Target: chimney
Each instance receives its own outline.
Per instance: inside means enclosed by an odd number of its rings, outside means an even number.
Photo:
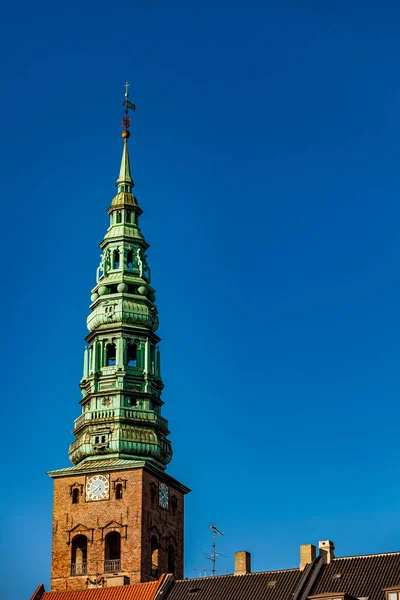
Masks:
[[[329,540],[324,540],[326,541],[319,541],[319,554],[322,558],[324,564],[330,564],[330,563],[335,556],[334,553],[335,547],[333,542]]]
[[[235,568],[234,575],[242,575],[251,573],[251,554],[246,551],[235,552]]]
[[[306,566],[314,561],[316,557],[316,548],[314,545],[310,544],[302,544],[304,545],[300,545],[300,570],[304,570]]]
[[[122,575],[119,576],[109,577],[106,580],[106,584],[105,582],[106,587],[118,587],[128,585],[130,584],[130,578],[126,576]]]

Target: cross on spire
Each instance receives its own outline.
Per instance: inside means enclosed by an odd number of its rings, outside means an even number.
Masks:
[[[132,85],[128,82],[125,82],[124,86],[125,88],[125,98],[127,99],[129,95],[128,88]]]

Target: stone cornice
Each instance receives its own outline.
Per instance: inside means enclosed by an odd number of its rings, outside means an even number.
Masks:
[[[137,469],[143,469],[150,473],[184,494],[191,492],[191,489],[181,483],[170,475],[158,469],[145,461],[138,461],[119,459],[111,459],[103,461],[99,460],[90,461],[86,461],[80,465],[68,467],[67,468],[46,472],[53,480],[54,478],[84,475],[91,473],[105,472],[126,471]]]

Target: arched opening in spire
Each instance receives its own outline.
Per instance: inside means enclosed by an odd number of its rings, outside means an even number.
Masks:
[[[129,343],[127,349],[127,365],[131,367],[136,367],[137,365],[137,348],[136,344],[132,343]]]
[[[79,502],[79,490],[78,488],[74,488],[72,491],[72,503],[74,504],[78,504]]]
[[[118,250],[116,249],[114,249],[113,254],[113,268],[115,269],[119,269],[120,267],[120,254]]]
[[[133,250],[129,250],[127,254],[127,267],[130,269],[134,268],[133,267]]]
[[[159,544],[156,536],[154,534],[151,538],[151,575],[154,577],[158,577],[159,555]]]
[[[73,538],[72,542],[71,551],[71,575],[83,575],[87,573],[87,540],[86,536],[82,535],[78,535]]]
[[[155,351],[154,347],[150,345],[150,372],[153,374],[155,374]]]
[[[117,211],[116,214],[116,224],[118,224],[122,223],[122,211]]]
[[[114,343],[110,343],[106,345],[106,357],[105,366],[115,366],[116,364],[116,347]]]
[[[105,540],[105,557],[104,572],[119,572],[120,570],[121,541],[121,537],[119,532],[113,531],[106,535]]]

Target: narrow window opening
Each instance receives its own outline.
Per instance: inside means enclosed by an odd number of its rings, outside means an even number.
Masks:
[[[112,572],[116,573],[120,571],[121,539],[120,533],[114,531],[107,534],[105,538],[105,557],[104,572]]]
[[[117,484],[115,490],[115,498],[118,500],[122,499],[123,493],[123,489],[122,484]]]
[[[137,366],[137,349],[136,344],[128,344],[127,353],[127,362],[128,366],[135,367]]]
[[[83,575],[87,573],[87,540],[86,536],[82,535],[78,535],[73,538],[72,542],[71,555],[71,575]]]
[[[119,269],[120,267],[120,254],[118,250],[114,250],[113,255],[114,269]]]
[[[116,223],[119,224],[122,222],[122,216],[121,211],[118,211],[116,214]]]
[[[79,490],[78,488],[74,488],[72,491],[72,503],[74,504],[78,504],[79,502]]]
[[[101,443],[105,443],[106,441],[106,436],[104,435],[102,436],[101,437]]]
[[[174,517],[176,514],[178,505],[178,501],[176,497],[174,496],[173,495],[171,502],[172,512]]]
[[[155,374],[155,350],[153,346],[150,346],[150,363],[151,373]]]
[[[99,436],[96,436],[95,439],[95,444],[99,444]]]
[[[155,535],[154,534],[151,538],[151,575],[154,577],[158,577],[158,571],[159,551],[159,546],[158,541]]]
[[[172,544],[171,543],[168,547],[168,573],[174,573],[175,571],[175,550]]]
[[[106,366],[115,366],[116,364],[116,348],[115,344],[107,344],[106,349]]]
[[[127,214],[127,219],[129,223],[133,223],[134,222],[133,217],[133,211],[128,211]]]
[[[151,483],[150,488],[151,504],[153,505],[155,504],[157,492],[156,487],[153,483],[152,485]]]
[[[129,250],[127,256],[127,267],[130,269],[134,268],[133,267],[133,250]]]

